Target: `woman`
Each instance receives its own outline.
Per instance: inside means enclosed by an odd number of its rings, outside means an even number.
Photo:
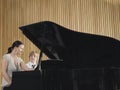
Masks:
[[[13,42],[12,46],[8,48],[8,50],[7,54],[3,55],[2,64],[2,87],[9,86],[12,82],[11,78],[12,80],[12,72],[24,70],[30,70],[24,63],[22,59],[19,57],[17,56],[23,51],[24,47],[24,45],[21,41],[17,40],[18,41]]]

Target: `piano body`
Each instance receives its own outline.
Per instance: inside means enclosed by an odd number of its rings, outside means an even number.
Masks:
[[[85,33],[73,31],[69,29],[50,21],[44,21],[42,22],[34,23],[29,25],[23,26],[20,27],[20,29],[27,38],[33,42],[41,51],[39,61],[38,67],[36,70],[32,71],[14,72],[13,75],[12,81],[13,81],[12,85],[8,87],[5,87],[4,90],[23,90],[27,89],[32,90],[116,90],[119,88],[120,82],[120,69],[119,71],[120,63],[120,41],[110,37],[104,36]],[[44,53],[50,58],[47,60],[43,61],[41,60],[42,54],[43,53]]]

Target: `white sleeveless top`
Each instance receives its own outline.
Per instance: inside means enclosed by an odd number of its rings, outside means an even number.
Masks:
[[[12,72],[18,71],[22,70],[20,68],[20,64],[23,60],[19,57],[17,57],[17,67],[14,63],[14,61],[10,54],[6,54],[3,56],[4,60],[6,60],[8,62],[7,73],[12,80]],[[2,79],[2,87],[4,87],[8,85],[8,83],[4,78],[3,76]]]

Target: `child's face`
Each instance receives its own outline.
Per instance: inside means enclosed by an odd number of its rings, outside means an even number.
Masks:
[[[30,56],[30,61],[36,61],[37,58],[36,55],[34,55],[34,54]]]

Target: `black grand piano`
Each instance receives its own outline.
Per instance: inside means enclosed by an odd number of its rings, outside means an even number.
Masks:
[[[8,87],[5,87],[4,90],[28,90],[26,89],[33,90],[118,90],[120,87],[120,41],[110,37],[99,35],[90,34],[81,32],[77,32],[69,29],[50,21],[44,21],[36,23],[35,23],[23,26],[20,27],[20,29],[26,37],[30,40],[41,50],[39,60],[38,67],[33,71],[29,71],[13,72],[12,84]],[[43,53],[47,55],[49,59],[47,60],[42,60],[42,55]]]

